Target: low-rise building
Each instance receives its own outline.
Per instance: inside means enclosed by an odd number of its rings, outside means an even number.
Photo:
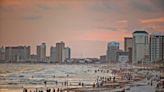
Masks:
[[[128,63],[129,61],[129,53],[128,52],[118,51],[117,54],[117,62],[122,63]]]
[[[5,60],[8,62],[20,62],[18,63],[29,61],[30,59],[30,46],[17,46],[15,47],[5,47]]]

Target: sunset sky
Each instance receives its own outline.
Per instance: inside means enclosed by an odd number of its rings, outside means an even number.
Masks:
[[[36,54],[36,45],[40,44],[45,41],[47,45],[47,55],[49,55],[49,50],[50,46],[55,46],[56,42],[63,41],[72,49],[72,57],[98,57],[106,53],[107,46],[107,42],[113,41],[117,41],[121,43],[121,48],[123,48],[123,41],[125,36],[131,36],[131,33],[136,29],[144,29],[150,33],[157,31],[158,32],[164,32],[164,0],[0,0],[0,46],[7,46],[26,45],[30,45],[32,49],[32,53]]]

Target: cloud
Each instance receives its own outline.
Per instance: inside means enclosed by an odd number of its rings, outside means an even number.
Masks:
[[[142,13],[152,13],[159,12],[163,12],[164,8],[164,0],[126,0],[130,3],[128,3],[129,7],[133,10],[138,11]]]
[[[42,10],[47,10],[51,9],[48,5],[42,4],[37,5],[38,8]]]
[[[0,0],[0,8],[2,8],[4,10],[8,10],[9,7],[10,9],[10,10],[14,11],[14,10],[18,11],[19,10],[23,10],[23,12],[26,12],[27,10],[31,10],[44,11],[52,9],[62,9],[60,10],[65,9],[69,8],[65,6],[68,6],[68,2],[52,0]]]
[[[129,21],[125,20],[117,20],[116,23],[127,23]]]
[[[22,19],[29,20],[37,20],[42,18],[42,16],[24,16],[26,17],[22,17]]]
[[[164,0],[150,0],[156,7],[162,10],[164,10]]]
[[[88,40],[103,41],[108,41],[110,40],[113,41],[111,40],[120,41],[126,36],[131,35],[131,33],[126,30],[122,30],[118,29],[116,31],[110,30],[100,29],[102,30],[99,29],[95,29],[97,30],[93,30],[89,31],[89,30],[85,32],[80,36],[78,37],[81,38],[83,40]]]
[[[113,27],[107,26],[99,26],[97,28],[99,29],[103,29],[112,31],[116,31],[118,29]]]
[[[88,7],[89,10],[99,13],[106,13],[107,14],[112,12],[115,13],[116,12],[123,13],[123,8],[120,8],[123,6],[119,3],[125,3],[121,1],[106,0],[100,0],[102,1],[98,0],[96,1],[98,2],[94,2],[90,5]]]
[[[155,23],[164,22],[164,17],[159,17],[161,18],[148,19],[142,20],[141,23]]]
[[[5,12],[10,12],[14,10],[14,7],[10,6],[6,7],[2,6],[0,6],[0,12],[4,13]]]
[[[0,5],[9,6],[23,6],[30,5],[35,2],[33,1],[35,0],[0,0]]]
[[[142,1],[144,0],[130,0],[130,4],[133,8],[133,9],[146,12],[151,12],[155,11],[154,5],[151,5],[153,4],[148,1],[149,0]]]

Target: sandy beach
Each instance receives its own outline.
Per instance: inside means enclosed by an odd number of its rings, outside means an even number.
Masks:
[[[127,90],[124,92],[141,92],[143,91],[134,91],[143,89],[145,90],[144,92],[155,92],[155,87],[157,83],[157,82],[154,81],[152,85],[150,85],[150,78],[156,78],[154,77],[159,75],[159,71],[151,70],[147,67],[144,68],[146,69],[141,69],[141,67],[129,65],[121,65],[117,64],[111,65],[102,64],[98,64],[72,65],[61,65],[39,64],[11,64],[13,65],[5,64],[0,64],[0,72],[1,70],[0,79],[0,92],[23,92],[23,88],[27,88],[28,92],[32,91],[33,92],[37,89],[40,90],[44,90],[44,92],[46,92],[46,89],[50,89],[53,90],[59,88],[64,91],[65,89],[69,92],[114,92],[118,91]],[[10,66],[10,68],[4,68],[7,67]],[[147,78],[149,78],[150,77],[149,81]],[[44,83],[46,80],[46,84]]]

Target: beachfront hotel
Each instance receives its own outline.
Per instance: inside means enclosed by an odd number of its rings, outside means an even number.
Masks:
[[[37,60],[40,62],[44,62],[46,59],[46,43],[42,43],[41,45],[37,45]]]
[[[119,42],[111,41],[113,42],[109,42],[107,46],[107,62],[111,62],[109,63],[113,62],[111,63],[116,63],[117,59],[117,55],[116,57],[118,50],[119,52]]]
[[[55,53],[56,56],[55,61],[59,63],[66,63],[67,60],[70,60],[71,56],[71,49],[69,47],[65,47],[65,43],[62,41],[57,43],[56,44],[56,55]]]
[[[30,57],[30,46],[15,46],[13,47],[5,47],[5,58],[6,62],[12,62],[21,63],[29,61]]]
[[[50,62],[55,63],[56,61],[56,47],[52,46],[50,48]]]
[[[4,62],[5,60],[5,49],[2,45],[2,47],[0,47],[0,62]]]
[[[127,52],[128,52],[128,59],[129,57],[128,63],[132,63],[132,52],[133,42],[133,38],[131,37],[125,37],[124,40],[124,51]]]
[[[150,36],[150,57],[151,63],[156,63],[161,61],[164,60],[164,33],[160,33],[154,32],[156,33],[152,33]]]
[[[146,31],[142,30],[136,30],[138,31],[134,31],[133,34],[133,58],[132,56],[133,60],[132,64],[133,62],[133,64],[140,63],[148,63],[149,59],[149,48],[148,37],[148,33]]]

